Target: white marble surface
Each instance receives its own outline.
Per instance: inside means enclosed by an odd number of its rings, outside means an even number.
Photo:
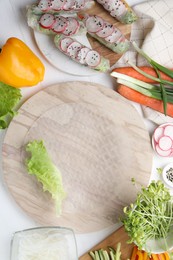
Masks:
[[[46,61],[39,51],[35,43],[32,31],[27,26],[25,14],[25,5],[34,2],[31,0],[24,1],[20,0],[5,0],[7,1],[0,0],[0,15],[1,19],[0,26],[0,47],[4,44],[9,37],[17,37],[26,42],[29,47],[38,55],[45,65],[46,71],[44,81],[40,84],[31,88],[22,89],[22,103],[39,90],[45,87],[58,82],[66,81],[81,80],[105,84],[105,87],[113,88],[114,82],[107,74],[96,75],[91,77],[84,77],[72,76],[57,70]],[[20,230],[37,226],[16,204],[3,182],[3,178],[1,154],[0,155],[0,205],[1,210],[0,217],[0,260],[10,260],[10,243],[13,232]],[[95,233],[76,235],[79,256],[81,255],[104,238],[113,231],[117,227],[112,227],[112,228]],[[171,160],[169,159],[163,159],[157,158],[153,153],[153,163],[152,178],[157,178],[155,167],[161,167]],[[152,123],[145,121],[146,126],[151,134],[155,126]],[[1,149],[4,136],[5,136],[5,131],[0,130],[0,149]],[[129,4],[132,5],[143,2],[139,0],[128,0]],[[140,113],[140,108],[136,106],[139,111]],[[15,139],[15,132],[14,137]]]

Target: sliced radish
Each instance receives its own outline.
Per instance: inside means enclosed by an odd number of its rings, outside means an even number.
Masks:
[[[127,10],[126,5],[122,2],[124,1],[119,1],[109,0],[109,11],[111,11],[110,14],[115,17],[120,16],[122,16],[125,12],[126,14]],[[106,3],[104,6],[105,8]]]
[[[71,58],[75,59],[79,50],[81,49],[82,45],[81,43],[74,41],[68,46],[67,51],[67,56],[68,54]]]
[[[104,24],[101,30],[95,33],[100,37],[103,38],[105,38],[109,36],[113,33],[114,29],[113,25],[107,22],[104,22]]]
[[[62,10],[64,5],[66,1],[67,0],[51,0],[51,7],[50,5],[51,9],[52,9],[56,11],[58,11]]]
[[[61,39],[59,45],[60,49],[64,52],[67,52],[67,49],[70,44],[74,41],[72,38],[68,37],[65,37]]]
[[[157,127],[154,132],[153,137],[154,137],[154,141],[158,143],[159,139],[163,136],[164,130],[164,128],[162,127]]]
[[[85,6],[85,0],[75,0],[74,6],[74,10],[80,10],[84,8]]]
[[[40,0],[38,4],[38,8],[42,11],[48,11],[49,10],[51,5],[51,1],[49,0]]]
[[[161,149],[165,151],[169,150],[170,148],[171,150],[172,144],[173,143],[171,138],[168,136],[163,136],[159,139],[158,144],[160,148]]]
[[[98,3],[103,5],[104,4],[109,1],[105,0],[97,0]]]
[[[64,3],[63,10],[69,11],[67,10],[73,10],[75,4],[75,0],[66,0],[65,5]]]
[[[39,22],[41,26],[42,27],[48,29],[50,29],[53,25],[55,23],[55,19],[54,15],[47,13],[46,13],[42,15]]]
[[[105,9],[110,12],[114,9],[112,6],[112,1],[104,1],[106,2],[102,4]]]
[[[64,35],[68,36],[75,35],[73,34],[77,33],[78,29],[80,28],[80,24],[79,23],[75,18],[71,17],[68,17],[66,18],[67,22],[67,26],[63,32]]]
[[[94,67],[98,66],[101,60],[100,54],[96,51],[94,50],[90,50],[87,54],[85,60],[88,65],[88,66],[93,67]]]
[[[85,24],[88,32],[93,33],[100,31],[103,27],[104,23],[103,19],[101,17],[94,15],[92,16],[88,16],[88,18],[86,20]]]
[[[85,61],[87,53],[91,50],[87,47],[82,47],[78,52],[76,58],[77,61],[82,64],[86,64],[86,61]]]
[[[112,34],[105,38],[106,41],[110,43],[114,43],[118,41],[122,36],[122,34],[120,30],[116,28],[114,28],[114,30]]]
[[[169,136],[173,141],[173,125],[167,125],[164,130],[164,135]]]
[[[59,33],[63,33],[65,30],[68,24],[66,18],[62,16],[58,16],[58,18],[57,16],[54,25],[53,23],[52,29],[54,32]]]
[[[160,149],[160,148],[158,144],[156,144],[155,149],[158,154],[159,155],[163,157],[167,157],[171,156],[172,150],[173,149],[165,150],[167,151]]]

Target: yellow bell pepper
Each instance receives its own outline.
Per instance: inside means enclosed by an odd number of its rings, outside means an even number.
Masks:
[[[0,54],[0,81],[4,83],[12,86],[18,88],[22,87],[33,86],[37,84],[41,81],[42,81],[44,77],[45,69],[43,64],[41,61],[31,50],[24,42],[17,38],[13,37],[12,37],[7,40],[6,44],[2,47]]]

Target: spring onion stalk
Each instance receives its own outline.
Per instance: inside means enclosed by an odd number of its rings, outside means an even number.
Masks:
[[[110,75],[117,78],[117,83],[119,83],[131,88],[132,89],[146,96],[159,100],[163,101],[164,110],[164,114],[166,115],[167,103],[173,103],[173,89],[166,87],[160,82],[159,83],[161,84],[157,85],[153,85],[134,78],[124,74],[113,71]],[[156,71],[158,74],[158,80],[160,77],[160,75],[158,70]]]
[[[148,74],[149,73],[146,73],[140,69],[135,65],[130,62],[128,62],[134,69],[143,75],[151,79],[156,81],[156,82],[160,83],[160,88],[162,93],[162,97],[164,109],[164,113],[166,116],[167,102],[167,94],[163,85],[164,83],[165,85],[165,81],[161,79],[160,73],[158,69],[156,69],[158,68],[154,66],[154,68],[158,76],[158,78],[154,77],[153,76]],[[170,86],[172,84],[173,86],[173,82],[166,81],[167,84],[168,82]]]
[[[167,68],[156,62],[147,55],[144,51],[139,48],[135,42],[132,42],[132,44],[136,51],[146,59],[150,64],[151,65],[155,68],[156,68],[164,73],[170,77],[173,78],[173,71]]]
[[[133,205],[132,204],[124,208],[124,215],[121,219],[125,229],[129,236],[129,243],[133,243],[133,242],[137,245],[140,250],[145,247],[147,241],[151,239],[157,239],[161,238],[165,240],[165,247],[166,245],[166,238],[168,234],[173,227],[173,198],[170,194],[169,189],[167,189],[161,181],[152,181],[147,188],[142,187],[141,192],[138,192],[137,197]]]
[[[143,88],[139,85],[135,84],[132,82],[121,79],[117,79],[117,83],[119,83],[129,87],[132,89],[137,91],[145,95],[146,96],[158,99],[158,100],[162,100],[161,92],[160,94],[159,92],[152,90],[150,90]]]
[[[112,76],[116,78],[120,78],[125,80],[128,81],[129,81],[147,89],[158,89],[158,87],[142,81],[129,76],[121,73],[115,72],[114,71],[111,73],[111,77]]]
[[[164,84],[172,85],[173,87],[173,82],[165,80],[164,80],[161,78],[157,78],[149,74],[142,70],[133,63],[131,61],[127,61],[128,64],[132,67],[138,72],[147,78],[151,79],[159,83],[162,82]]]
[[[160,86],[162,94],[163,102],[164,113],[166,116],[167,106],[167,101],[168,97],[167,99],[167,94],[162,82],[162,80],[160,83]],[[161,78],[159,70],[155,67],[154,67],[158,76],[159,79],[161,80]]]

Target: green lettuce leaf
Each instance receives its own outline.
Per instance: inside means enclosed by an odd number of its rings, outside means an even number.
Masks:
[[[16,106],[22,97],[20,89],[12,87],[8,85],[1,82],[0,83],[0,129],[4,129],[7,128],[10,121],[16,113],[16,111],[14,110]]]
[[[28,143],[26,147],[26,151],[31,153],[31,157],[26,159],[26,163],[27,169],[29,174],[34,175],[35,175],[38,181],[42,183],[43,187],[43,191],[48,191],[52,196],[52,197],[55,201],[57,214],[60,215],[62,211],[61,206],[62,208],[62,202],[63,200],[66,196],[66,194],[63,187],[62,181],[62,177],[60,172],[54,164],[51,159],[47,151],[43,141],[34,140],[34,141]]]

